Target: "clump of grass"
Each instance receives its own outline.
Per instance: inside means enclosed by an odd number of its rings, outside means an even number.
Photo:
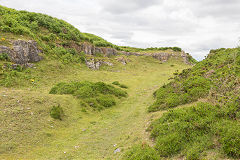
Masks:
[[[127,88],[129,87],[123,84],[121,84],[117,81],[114,81],[112,84],[119,86],[121,88]]]
[[[149,145],[143,145],[145,146],[139,145],[132,148],[132,149],[125,154],[124,159],[131,160],[157,160],[161,159],[161,158],[153,148],[148,146]]]
[[[7,53],[0,53],[0,61],[10,61],[10,59]]]
[[[62,120],[63,114],[63,110],[60,105],[56,106],[53,106],[50,111],[50,115],[52,118]]]
[[[52,88],[49,93],[52,94],[69,94],[73,95],[77,98],[81,99],[83,104],[86,105],[86,104],[91,107],[95,109],[100,110],[104,108],[108,108],[112,106],[116,105],[116,98],[127,97],[127,92],[115,87],[111,85],[106,84],[102,82],[97,82],[95,83],[87,81],[82,81],[84,82],[76,82],[64,83],[66,82],[59,83]]]
[[[112,83],[112,84],[120,86],[118,85],[120,85],[119,81],[115,81],[113,82]]]
[[[123,84],[122,84],[120,85],[119,86],[119,87],[124,88],[128,89],[127,88],[129,87]]]

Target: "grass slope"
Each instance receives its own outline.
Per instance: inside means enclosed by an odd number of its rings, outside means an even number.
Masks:
[[[83,64],[62,65],[62,63],[56,60],[49,59],[36,64],[36,68],[27,73],[23,74],[30,77],[35,80],[18,79],[13,87],[9,88],[1,87],[0,91],[1,123],[1,141],[0,159],[86,159],[119,159],[129,147],[142,141],[149,141],[148,135],[145,131],[147,124],[153,117],[158,116],[154,113],[148,114],[146,109],[152,102],[152,92],[158,87],[167,82],[169,77],[178,69],[180,70],[189,67],[182,64],[178,64],[175,62],[170,62],[162,64],[158,61],[150,57],[139,57],[131,56],[127,58],[132,62],[125,66],[121,64],[116,64],[112,67],[103,68],[99,71],[94,71],[90,70]],[[101,81],[109,84],[115,81],[118,81],[130,87],[127,90],[129,97],[122,100],[117,100],[116,106],[99,112],[87,107],[82,106],[76,98],[70,95],[59,95],[49,94],[49,92],[54,85],[60,82],[70,82],[72,81],[89,81],[96,82]],[[60,104],[64,112],[64,116],[62,121],[52,119],[49,114],[52,106],[56,106]],[[120,153],[113,154],[117,148],[121,149]]]
[[[162,110],[171,109],[160,118],[153,122],[148,129],[151,133],[151,137],[156,141],[154,147],[142,146],[134,148],[127,153],[125,159],[151,159],[183,157],[190,160],[195,159],[210,159],[209,156],[213,159],[228,159],[226,158],[236,159],[240,159],[240,127],[239,123],[240,117],[240,99],[239,94],[240,78],[240,74],[239,70],[240,66],[240,52],[239,47],[235,49],[226,49],[212,50],[206,59],[200,62],[190,69],[184,70],[180,73],[174,73],[175,77],[173,81],[159,88],[154,94],[156,101],[148,109],[150,112]],[[188,103],[195,102],[205,97],[205,103],[197,103],[199,104],[187,108],[173,109],[172,108]]]

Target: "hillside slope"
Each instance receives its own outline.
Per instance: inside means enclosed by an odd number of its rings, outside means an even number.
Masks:
[[[183,57],[188,58],[184,52],[178,48],[166,48],[140,49],[116,46],[92,34],[83,33],[64,21],[45,15],[41,14],[15,10],[0,6],[0,133],[0,159],[115,159],[119,159],[128,148],[144,140],[151,142],[147,137],[145,130],[147,123],[152,117],[147,112],[147,108],[153,101],[151,95],[155,89],[168,82],[168,78],[176,71],[192,67],[185,63]],[[163,57],[167,60],[164,64],[159,60]],[[175,56],[169,56],[169,52]]]
[[[68,57],[72,55],[76,58],[78,53],[83,52],[88,55],[99,55],[110,56],[119,54],[148,52],[155,53],[155,57],[160,60],[165,61],[172,57],[176,57],[186,63],[195,63],[194,59],[190,55],[183,52],[181,48],[176,47],[172,47],[150,48],[144,49],[129,47],[123,47],[115,45],[99,37],[92,34],[87,33],[83,33],[68,23],[62,20],[43,14],[24,11],[19,11],[0,6],[0,27],[1,37],[0,45],[12,48],[12,42],[19,39],[26,40],[32,40],[36,41],[38,45],[40,50],[42,50],[45,55],[49,55],[54,56],[60,58],[66,57],[66,54],[69,53]]]
[[[212,50],[206,59],[198,63],[194,67],[179,72],[175,72],[173,80],[169,83],[164,85],[154,92],[155,102],[147,110],[151,112],[162,110],[170,109],[168,112],[164,113],[162,117],[152,122],[148,129],[151,133],[151,137],[155,140],[154,148],[147,145],[135,147],[126,155],[126,159],[158,159],[166,157],[171,158],[177,158],[184,157],[187,159],[226,159],[231,158],[236,159],[240,159],[240,85],[240,48],[228,49],[224,49]],[[195,105],[188,105],[188,107],[172,108],[197,101],[201,101]]]

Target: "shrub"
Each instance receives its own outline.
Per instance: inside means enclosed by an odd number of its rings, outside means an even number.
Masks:
[[[155,150],[151,147],[150,147],[147,145],[141,146],[143,145],[141,145],[133,147],[131,150],[130,150],[124,155],[124,159],[133,160],[157,160],[161,159],[160,157]]]
[[[123,88],[127,88],[129,87],[123,84],[122,84],[120,85],[119,86],[119,87]]]
[[[74,95],[78,98],[87,98],[95,96],[93,95],[96,94],[92,88],[90,87],[92,86],[86,85],[80,88],[76,91],[75,90]]]
[[[188,108],[171,110],[163,115],[161,118],[153,122],[149,128],[151,131],[151,137],[156,138],[156,145],[155,147],[159,155],[162,156],[167,157],[175,155],[181,152],[185,154],[190,159],[198,159],[202,151],[209,149],[213,143],[212,138],[214,134],[214,129],[213,131],[214,125],[223,117],[222,112],[218,106],[213,106],[209,104],[205,103],[200,103],[196,106]],[[198,148],[193,148],[193,146],[196,147]]]
[[[71,94],[80,99],[82,104],[86,105],[86,104],[95,109],[101,110],[101,109],[110,107],[115,105],[116,103],[115,98],[118,97],[118,98],[125,97],[127,96],[127,92],[124,91],[118,88],[116,88],[111,85],[106,84],[102,82],[98,82],[94,83],[88,81],[85,81],[81,82],[59,83],[52,88],[49,93],[52,94]]]
[[[109,95],[101,95],[96,98],[96,99],[98,103],[106,108],[108,108],[112,106],[116,105],[116,102],[113,96]]]
[[[50,111],[50,115],[52,118],[62,120],[63,114],[63,110],[60,106],[60,105],[56,106],[53,106]]]
[[[10,61],[10,59],[7,53],[0,53],[0,60],[5,61]]]
[[[219,135],[220,136],[219,141],[221,143],[221,147],[225,154],[229,156],[229,157],[236,158],[240,158],[240,126],[238,122],[237,121],[233,121],[228,120],[221,122],[217,125],[217,132]]]

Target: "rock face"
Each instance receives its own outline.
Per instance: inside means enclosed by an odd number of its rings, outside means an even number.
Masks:
[[[119,57],[115,59],[118,60],[116,61],[123,63],[121,64],[125,65],[127,64],[127,60],[123,57]]]
[[[113,66],[113,64],[112,63],[99,60],[97,60],[93,58],[94,59],[86,60],[86,64],[88,67],[89,68],[95,70],[99,70],[101,65],[105,64],[109,66]]]
[[[112,48],[100,47],[95,47],[94,45],[87,43],[83,43],[81,46],[81,51],[82,51],[86,54],[92,55],[96,55],[97,53],[102,54],[105,56],[117,55],[117,50]]]
[[[181,53],[171,52],[173,53],[169,53],[165,52],[167,53],[162,52],[156,53],[144,53],[128,52],[123,51],[119,53],[121,53],[127,55],[143,56],[150,56],[163,62],[165,62],[169,60],[171,58],[176,58],[181,60],[185,63],[191,65],[191,64],[188,60],[188,56],[183,50]]]
[[[5,46],[0,46],[0,54],[5,53],[7,53],[12,62],[16,63],[17,64],[25,65],[29,63],[36,62],[37,62],[43,59],[41,58],[43,57],[39,56],[39,53],[41,53],[41,50],[38,49],[37,44],[35,41],[27,41],[21,40],[17,40],[12,42],[13,46],[13,49],[10,48]]]

